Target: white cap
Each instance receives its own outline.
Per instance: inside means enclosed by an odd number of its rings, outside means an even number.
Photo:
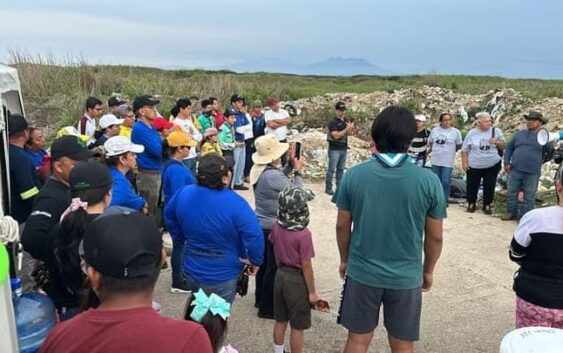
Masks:
[[[127,152],[140,153],[144,152],[145,149],[143,145],[133,144],[127,137],[121,136],[115,136],[109,138],[104,144],[104,148],[108,157],[115,156],[123,154]]]
[[[417,114],[419,115],[415,115],[415,120],[419,121],[426,122],[427,119],[425,115],[421,114]]]
[[[118,119],[115,115],[111,114],[108,114],[104,115],[100,118],[99,125],[101,129],[104,129],[112,125],[118,125],[123,124],[124,120],[125,119]]]

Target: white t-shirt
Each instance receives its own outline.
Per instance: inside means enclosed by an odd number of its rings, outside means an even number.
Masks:
[[[200,131],[194,125],[190,118],[184,119],[178,117],[174,119],[173,123],[181,128],[184,132],[188,133],[191,137],[198,142],[201,142],[203,137]],[[184,159],[189,159],[197,157],[197,152],[195,146],[190,149],[189,155]]]
[[[267,110],[264,115],[265,115],[265,122],[273,120],[279,120],[288,119],[290,116],[288,112],[284,109],[280,108],[277,113],[272,110]],[[282,126],[275,129],[269,128],[271,127],[266,126],[265,131],[266,134],[271,133],[275,134],[279,141],[287,139],[287,135],[288,131],[287,126]]]
[[[489,141],[492,137],[492,129],[490,128],[486,131],[482,132],[479,128],[471,129],[463,142],[462,151],[468,152],[468,164],[470,168],[482,169],[489,168],[500,162],[501,158],[498,153],[496,145],[490,143]],[[504,137],[500,129],[495,128],[495,138],[504,141]]]
[[[456,153],[456,145],[462,145],[462,139],[460,131],[453,127],[445,129],[440,126],[438,126],[431,131],[428,141],[432,145],[431,160],[433,166],[453,167]]]

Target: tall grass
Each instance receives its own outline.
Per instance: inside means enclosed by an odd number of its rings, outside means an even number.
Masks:
[[[509,79],[499,77],[440,75],[435,71],[425,75],[397,76],[368,76],[362,75],[350,77],[309,76],[269,73],[252,73],[240,74],[228,71],[182,70],[165,70],[153,68],[125,66],[91,65],[82,57],[68,57],[60,59],[51,56],[31,55],[23,51],[11,50],[9,63],[18,69],[27,113],[38,125],[54,129],[61,126],[75,123],[83,112],[85,99],[91,95],[105,100],[114,93],[119,93],[131,100],[137,95],[145,93],[159,95],[162,103],[158,107],[162,113],[167,113],[176,99],[187,96],[196,101],[205,97],[216,96],[225,104],[232,93],[242,94],[250,101],[257,99],[265,100],[273,94],[286,101],[334,92],[367,93],[375,91],[391,91],[407,87],[417,87],[428,84],[449,89],[461,93],[476,94],[510,86],[529,98],[563,97],[563,80]]]

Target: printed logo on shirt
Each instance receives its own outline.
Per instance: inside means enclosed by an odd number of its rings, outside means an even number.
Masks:
[[[491,149],[491,146],[488,140],[489,139],[480,139],[479,144],[479,149],[483,151],[487,151]]]
[[[440,135],[435,139],[435,143],[439,145],[443,145],[446,144],[447,140],[447,136],[445,135]]]

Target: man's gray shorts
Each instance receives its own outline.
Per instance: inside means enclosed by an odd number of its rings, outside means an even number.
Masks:
[[[383,303],[384,324],[389,335],[400,340],[417,341],[419,336],[422,296],[420,287],[409,289],[386,289],[371,287],[360,283],[348,277],[345,282],[342,297],[341,305],[339,313],[338,322],[351,332],[361,334],[372,332],[378,325],[380,308]]]

